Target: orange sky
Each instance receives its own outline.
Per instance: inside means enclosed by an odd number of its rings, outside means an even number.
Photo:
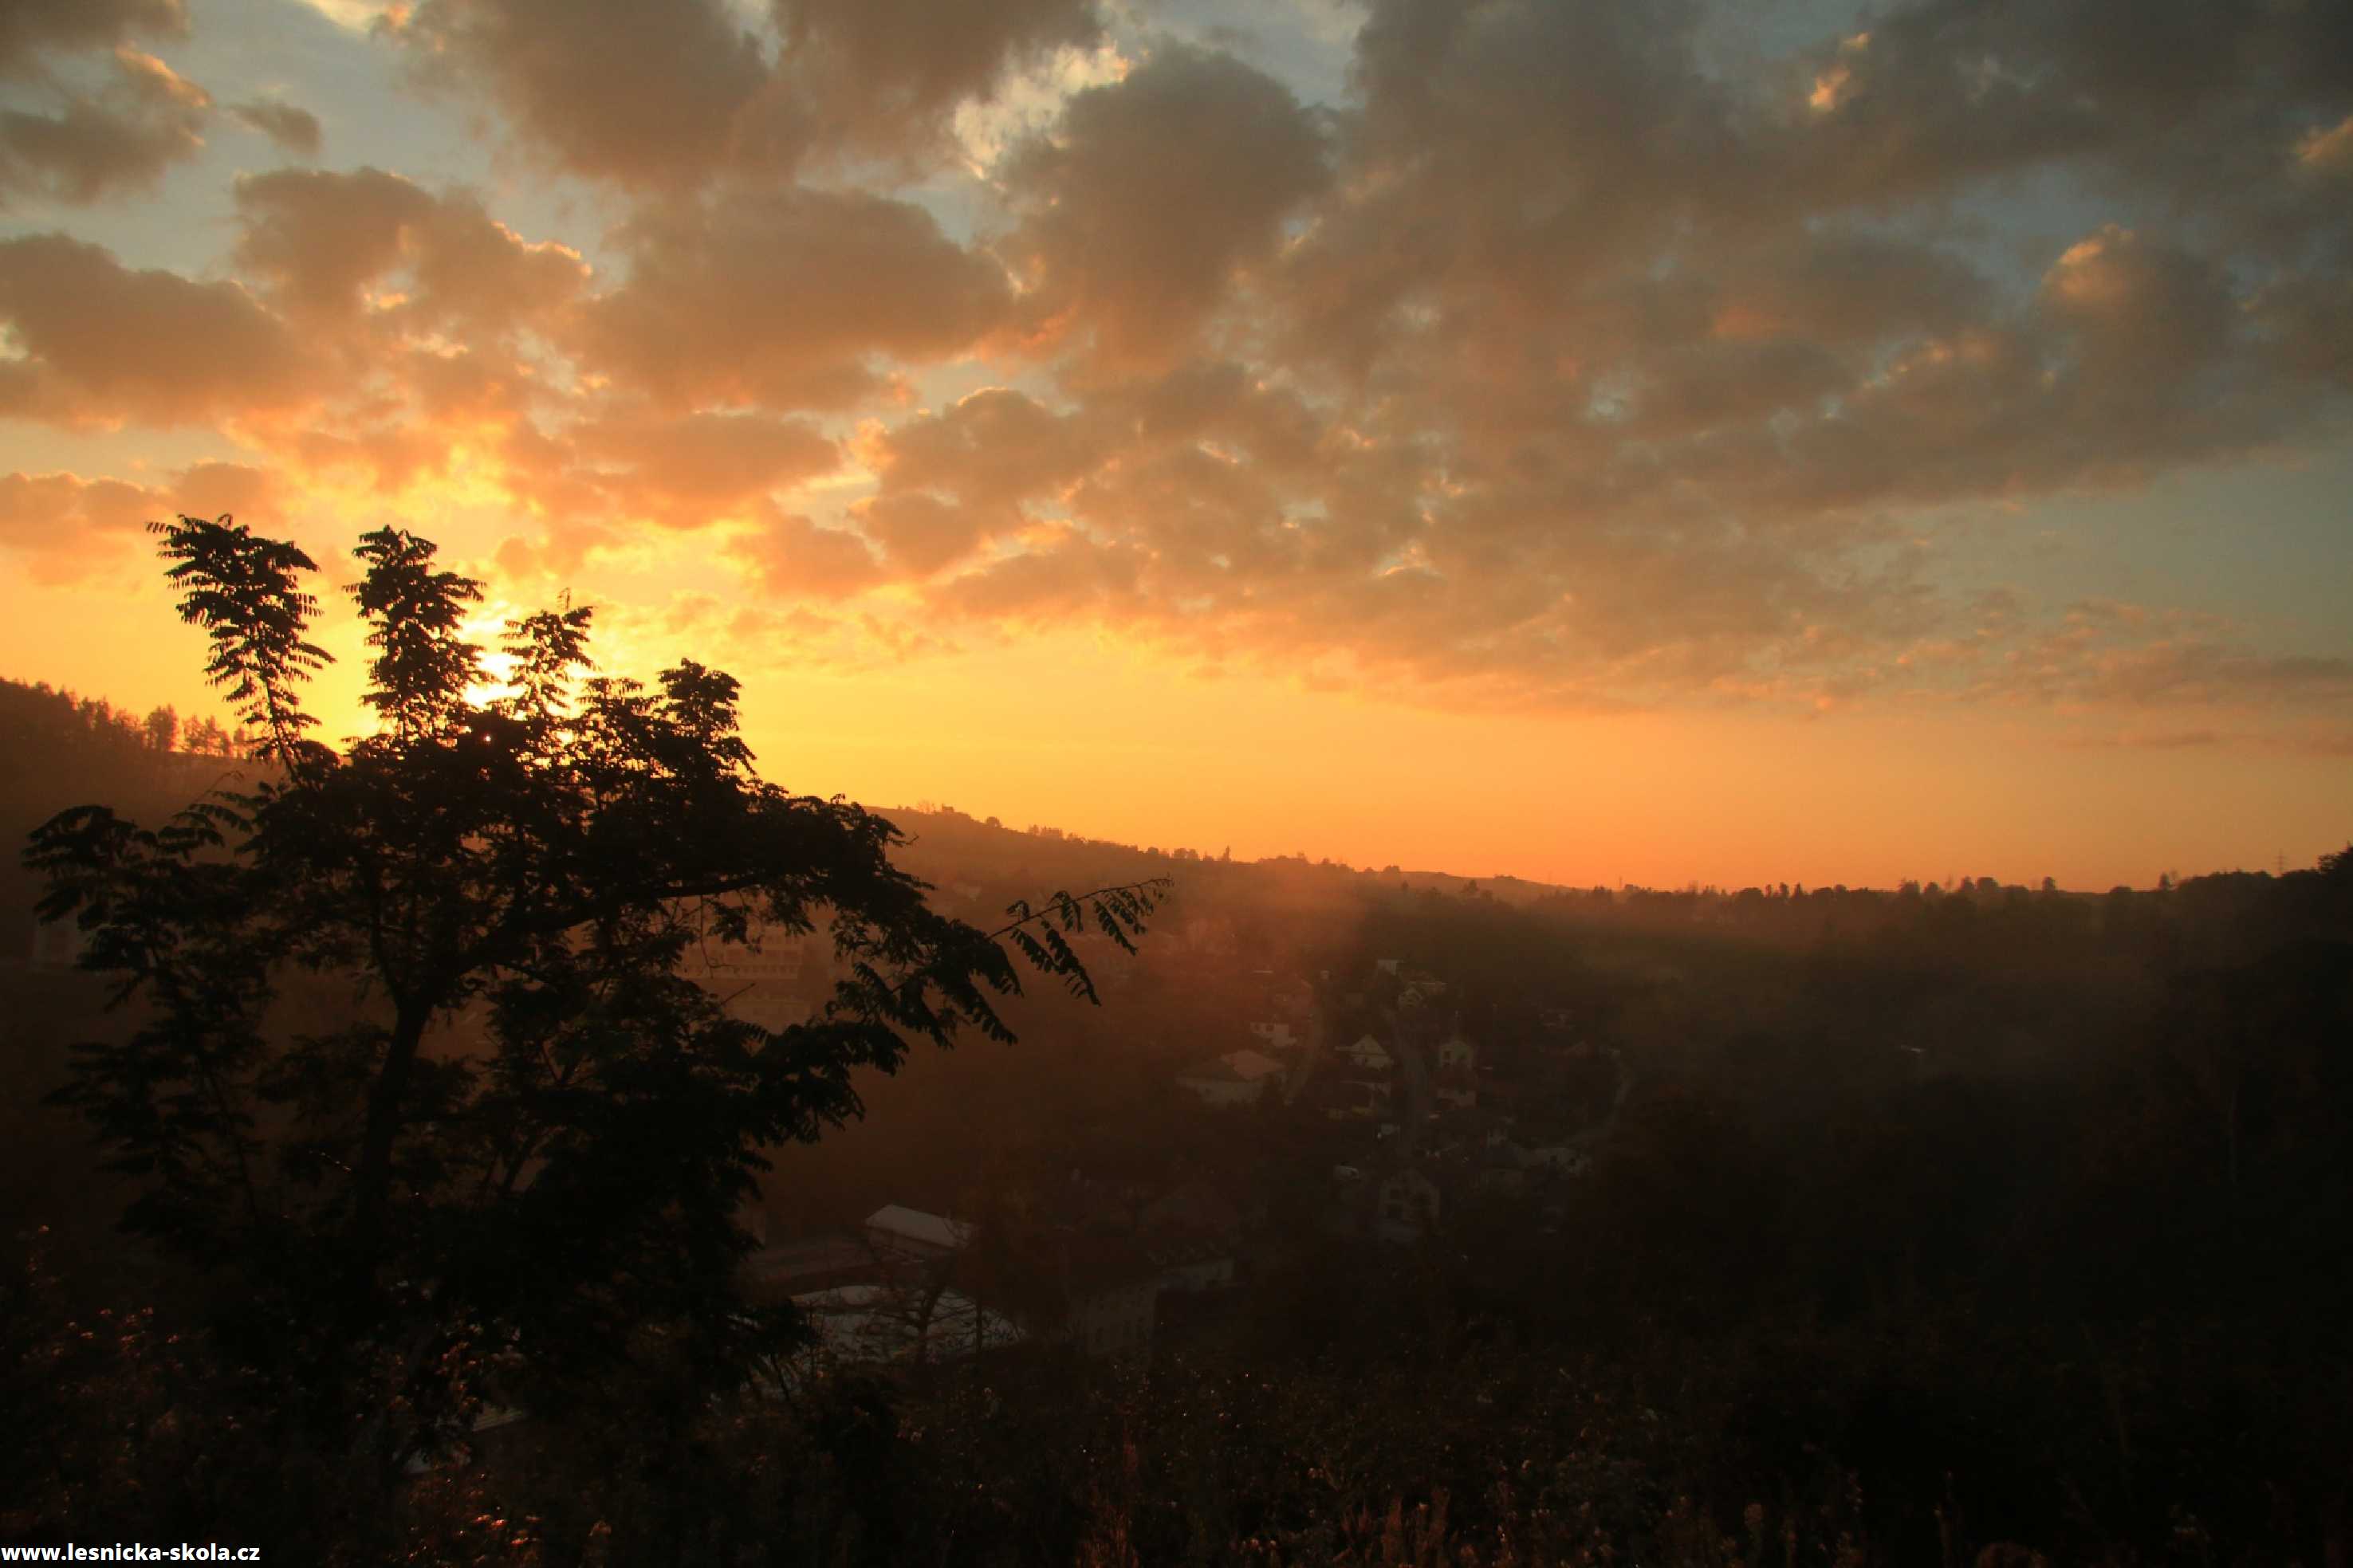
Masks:
[[[2021,7],[1637,4],[986,0],[940,27],[912,0],[596,0],[593,15],[538,0],[91,0],[1,28],[0,453],[0,674],[188,707],[200,648],[174,621],[137,525],[172,511],[224,512],[301,540],[340,582],[356,533],[388,521],[434,537],[509,613],[569,591],[597,605],[604,665],[645,675],[683,655],[737,672],[766,771],[791,786],[887,804],[922,799],[1127,841],[1572,881],[1875,883],[1970,874],[2088,887],[2317,856],[2353,836],[2353,77],[2326,7],[2245,19],[2159,0],[2130,50]],[[348,659],[319,706],[353,712]]]

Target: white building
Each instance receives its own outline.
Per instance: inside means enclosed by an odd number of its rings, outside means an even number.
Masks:
[[[724,999],[730,1016],[774,1033],[808,1020],[816,1010],[808,998],[830,988],[828,966],[807,939],[772,931],[765,934],[755,931],[742,944],[710,936],[690,945],[681,956],[677,973]]]
[[[1451,1068],[1475,1070],[1477,1051],[1475,1044],[1461,1035],[1458,1029],[1438,1047],[1437,1064],[1440,1071]]]
[[[1253,1104],[1262,1099],[1270,1085],[1280,1085],[1286,1070],[1282,1063],[1253,1049],[1244,1048],[1226,1054],[1179,1075],[1178,1083],[1208,1105]]]
[[[870,1245],[883,1255],[913,1261],[929,1261],[951,1256],[970,1243],[976,1228],[972,1225],[893,1204],[885,1205],[868,1216],[864,1229]]]
[[[1367,1033],[1353,1043],[1338,1047],[1336,1054],[1345,1058],[1359,1070],[1374,1072],[1387,1072],[1395,1066],[1394,1058],[1374,1036]]]

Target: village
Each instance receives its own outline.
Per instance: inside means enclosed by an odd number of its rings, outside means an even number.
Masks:
[[[1163,1076],[1168,1114],[1206,1149],[1240,1138],[1252,1157],[1221,1166],[1182,1152],[1098,1171],[1078,1166],[962,1212],[895,1191],[855,1225],[794,1234],[758,1207],[743,1217],[758,1244],[743,1267],[747,1298],[797,1307],[815,1331],[806,1366],[937,1364],[1042,1343],[1111,1361],[1148,1358],[1167,1332],[1211,1321],[1305,1243],[1405,1254],[1441,1245],[1452,1216],[1466,1209],[1506,1207],[1536,1228],[1556,1224],[1567,1193],[1608,1134],[1633,1081],[1617,1047],[1595,1043],[1567,1009],[1545,1009],[1528,1028],[1478,1027],[1469,1018],[1493,1015],[1446,976],[1398,956],[1345,968],[1249,964],[1229,920],[1210,915],[1186,920],[1148,954],[1131,954],[1098,939],[1082,944],[1112,1016],[1145,976],[1187,994],[1187,1041]],[[805,1008],[826,960],[809,947],[717,960],[701,973],[735,1009],[774,1028]]]

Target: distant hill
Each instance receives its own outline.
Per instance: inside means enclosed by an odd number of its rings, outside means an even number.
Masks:
[[[929,880],[934,870],[999,873],[1065,871],[1074,875],[1092,870],[1120,881],[1145,876],[1173,876],[1183,881],[1224,883],[1236,879],[1265,886],[1288,885],[1327,891],[1354,883],[1394,889],[1399,883],[1456,896],[1475,889],[1506,903],[1524,904],[1574,889],[1508,875],[1472,876],[1442,871],[1358,868],[1334,861],[1308,861],[1293,856],[1237,861],[1187,848],[1156,847],[1087,837],[1058,828],[995,825],[950,807],[920,805],[872,808],[904,830],[914,842],[902,861]]]
[[[0,870],[0,959],[22,958],[29,952],[37,885],[18,861],[27,834],[58,812],[79,804],[102,804],[147,824],[179,807],[243,764],[222,754],[199,754],[178,747],[186,741],[176,714],[161,709],[142,718],[99,699],[0,678],[0,838],[5,842]],[[234,742],[216,727],[206,726],[202,739],[225,749]]]

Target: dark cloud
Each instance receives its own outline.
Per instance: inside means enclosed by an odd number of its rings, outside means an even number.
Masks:
[[[723,164],[789,166],[797,134],[770,111],[768,70],[760,43],[720,0],[425,0],[396,19],[391,31],[418,52],[429,79],[446,77],[458,89],[484,89],[526,142],[573,172],[642,189],[672,189],[697,183]]]
[[[236,256],[240,268],[266,284],[281,309],[311,324],[345,331],[375,316],[377,324],[406,331],[462,330],[477,339],[495,339],[569,302],[586,284],[588,269],[576,252],[557,244],[528,242],[491,217],[477,199],[462,191],[436,195],[399,175],[367,167],[349,174],[290,169],[238,179],[235,188],[240,231]],[[370,301],[378,288],[397,300]]]
[[[860,502],[852,510],[860,530],[868,538],[882,546],[893,574],[911,579],[928,579],[948,566],[966,559],[994,536],[1016,531],[1018,517],[1009,509],[984,510],[920,491],[885,494]]]
[[[183,0],[12,0],[0,9],[0,78],[38,75],[42,69],[41,56],[47,51],[70,53],[113,47],[142,32],[177,38],[187,34],[186,12]]]
[[[891,429],[871,443],[867,456],[880,472],[885,490],[937,490],[979,508],[1003,508],[1071,484],[1100,459],[1102,445],[1081,417],[1055,413],[1027,395],[1008,389],[987,389],[963,398],[942,414],[923,416]]]
[[[229,111],[235,118],[264,136],[281,152],[297,158],[313,159],[321,153],[323,131],[317,116],[297,106],[266,100],[250,100],[232,105]]]
[[[939,150],[942,131],[959,104],[990,97],[1007,72],[1099,37],[1092,0],[975,0],[945,7],[911,0],[775,0],[771,28],[753,30],[722,0],[424,0],[392,24],[391,32],[412,47],[427,79],[485,92],[525,145],[573,173],[649,193],[679,194],[727,173],[764,179],[790,174],[804,161],[860,156],[917,159]]]
[[[1102,33],[1092,0],[981,0],[944,6],[929,0],[775,0],[776,21],[784,44],[784,64],[817,143],[884,153],[921,153],[961,102],[991,98],[1005,73],[1049,57],[1057,48],[1092,46]]]
[[[0,318],[21,357],[0,363],[0,414],[63,424],[110,425],[127,421],[162,426],[215,423],[298,407],[317,395],[319,366],[292,332],[234,282],[197,283],[166,271],[126,269],[104,248],[53,235],[0,242]]]
[[[70,205],[86,205],[117,193],[152,188],[169,168],[195,155],[203,145],[202,129],[213,107],[208,94],[154,58],[126,47],[116,51],[107,83],[96,92],[63,91],[60,105],[49,113],[18,109],[0,110],[0,202],[28,195]]]
[[[1281,84],[1229,56],[1167,46],[1123,80],[1076,94],[1053,134],[1032,142],[1014,155],[1005,179],[1019,222],[1004,247],[1027,286],[1024,307],[1046,342],[1080,342],[1098,370],[1116,374],[1158,368],[1185,357],[1203,322],[1224,301],[1238,271],[1267,263],[1280,240],[1283,220],[1324,187],[1328,178],[1323,135],[1314,120]]]
[[[587,305],[575,341],[584,364],[670,405],[764,405],[779,409],[849,407],[881,389],[886,363],[916,365],[956,356],[1005,322],[1011,290],[997,268],[947,238],[929,214],[913,205],[860,194],[788,189],[644,216],[624,236],[630,260],[627,280]]]

